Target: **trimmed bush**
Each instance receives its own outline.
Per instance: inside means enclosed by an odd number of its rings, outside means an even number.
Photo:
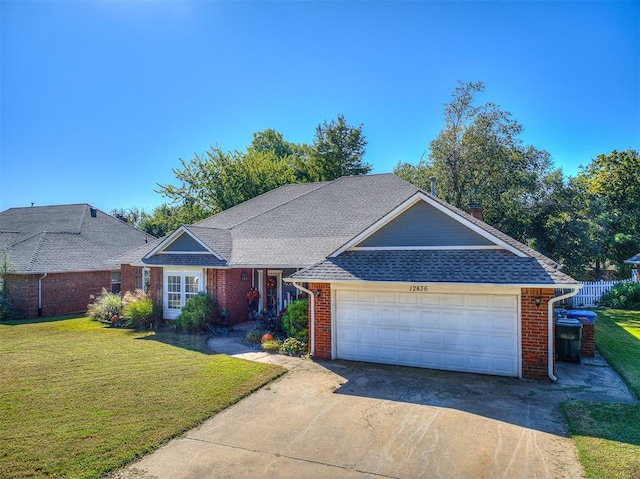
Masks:
[[[126,327],[147,328],[153,315],[153,304],[150,296],[140,289],[136,289],[134,293],[127,291],[122,301],[122,315],[125,320]]]
[[[630,310],[640,310],[640,284],[633,282],[625,282],[615,286],[601,297],[600,305],[617,309]]]
[[[285,340],[280,347],[280,352],[287,355],[292,356],[297,355],[295,356],[306,354],[308,349],[307,343],[292,337]]]
[[[302,342],[307,342],[308,338],[308,299],[299,299],[290,303],[287,307],[286,313],[283,315],[282,322],[282,327],[288,337],[295,338]]]
[[[101,294],[95,298],[94,303],[88,305],[87,316],[91,317],[93,320],[108,322],[115,315],[119,315],[122,309],[122,299],[119,294],[109,292],[103,287]]]
[[[262,343],[262,348],[267,351],[272,352],[279,352],[282,344],[282,341],[273,339],[275,340],[268,340]]]
[[[261,343],[261,339],[268,331],[262,327],[258,326],[248,331],[245,337],[248,342],[255,344]]]
[[[176,327],[183,332],[199,332],[204,330],[207,322],[215,326],[219,326],[219,321],[217,315],[217,305],[211,296],[205,293],[201,292],[187,300],[176,321]]]

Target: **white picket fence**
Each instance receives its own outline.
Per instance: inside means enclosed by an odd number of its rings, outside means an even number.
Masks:
[[[583,282],[583,288],[579,291],[577,295],[571,298],[573,307],[575,308],[582,307],[592,307],[597,306],[603,294],[612,289],[615,285],[631,281],[631,280],[610,281]]]

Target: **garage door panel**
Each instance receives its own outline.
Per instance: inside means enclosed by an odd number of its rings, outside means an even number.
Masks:
[[[337,358],[356,360],[513,376],[518,376],[518,354],[517,297],[508,295],[490,296],[440,293],[436,294],[426,293],[412,294],[385,291],[379,292],[352,292],[337,290],[336,297]]]

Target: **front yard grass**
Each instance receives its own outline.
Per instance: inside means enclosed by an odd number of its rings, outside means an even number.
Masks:
[[[242,398],[285,372],[281,367],[241,360],[222,355],[205,354],[204,336],[192,336],[187,348],[167,344],[167,338],[153,333],[107,327],[83,317],[70,319],[0,323],[0,478],[97,478],[156,448]]]
[[[590,479],[621,479],[640,478],[640,406],[574,401],[564,404],[564,411],[586,473]],[[619,374],[638,398],[640,398],[640,312],[613,310],[599,311],[596,323],[596,343],[598,350]]]

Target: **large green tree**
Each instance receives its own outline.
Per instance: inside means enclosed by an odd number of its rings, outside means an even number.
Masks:
[[[363,124],[356,127],[349,125],[341,113],[336,119],[329,122],[324,122],[316,127],[316,131],[312,147],[310,168],[314,180],[326,181],[335,179],[343,176],[368,174],[373,167],[363,161],[367,142],[363,132]]]
[[[594,265],[597,276],[607,262],[615,264],[622,276],[626,276],[628,267],[623,264],[624,260],[640,251],[640,155],[637,150],[629,149],[624,151],[613,151],[609,154],[600,154],[586,167],[581,170],[577,177],[593,204],[591,217],[598,225],[603,234],[596,239],[602,244],[600,256],[594,258]]]
[[[472,203],[478,204],[484,209],[484,220],[521,241],[526,241],[531,227],[532,214],[540,199],[540,193],[546,191],[545,179],[553,172],[549,154],[532,146],[523,145],[520,137],[522,126],[496,104],[489,102],[477,105],[477,95],[485,90],[482,82],[472,83],[459,83],[452,93],[452,100],[444,106],[445,127],[431,143],[428,156],[415,165],[401,163],[396,166],[394,173],[428,191],[430,176],[436,177],[438,195],[458,208],[465,209]]]

